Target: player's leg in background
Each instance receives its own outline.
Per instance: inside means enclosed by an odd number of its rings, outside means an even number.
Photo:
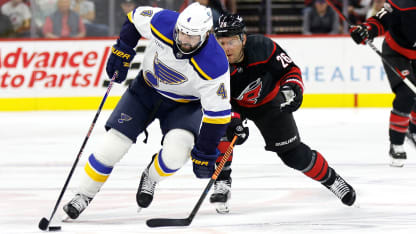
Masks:
[[[160,121],[162,132],[164,136],[162,143],[162,148],[157,154],[153,156],[152,160],[142,174],[140,182],[136,196],[136,200],[139,208],[147,208],[152,202],[156,184],[161,181],[171,176],[183,166],[187,162],[190,157],[190,151],[191,151],[199,132],[199,128],[202,120],[202,113],[200,103],[189,103],[185,104],[181,103],[175,103],[170,100],[165,100],[161,105],[157,114],[157,117]]]
[[[387,75],[390,85],[395,96],[393,103],[393,108],[390,114],[389,134],[390,146],[389,154],[391,161],[390,166],[402,167],[407,157],[403,144],[407,132],[409,127],[410,113],[415,102],[415,95],[404,83],[400,77],[399,77],[384,64],[385,71]],[[414,70],[414,66],[410,60],[391,49],[386,42],[383,42],[382,52],[384,57],[388,59],[389,63],[396,68],[411,81],[416,85]]]
[[[410,116],[413,100],[411,92],[404,83],[400,83],[393,89],[396,95],[393,102],[393,108],[390,113],[389,128],[389,135],[390,147],[389,154],[391,161],[390,165],[397,167],[402,167],[407,157],[404,147],[405,136],[409,128]]]
[[[416,147],[416,100],[415,100],[416,98],[414,98],[415,102],[412,107],[412,109],[410,115],[410,122],[408,131],[406,135],[415,147]],[[416,68],[416,60],[412,60],[411,63],[411,74],[413,74],[412,78],[416,80],[415,74]]]
[[[214,190],[210,197],[210,203],[213,203],[216,208],[217,212],[222,214],[229,213],[229,207],[228,202],[231,197],[231,187],[232,181],[231,174],[232,170],[231,167],[233,152],[232,152],[224,166],[221,172],[218,176],[216,181],[214,183]],[[217,160],[216,164],[218,165],[222,159],[230,144],[231,143],[225,135],[221,140],[218,146],[218,150],[220,151],[220,155]]]

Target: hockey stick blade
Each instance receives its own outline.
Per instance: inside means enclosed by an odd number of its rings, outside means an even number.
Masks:
[[[44,231],[46,231],[46,229],[47,229],[49,225],[49,221],[44,217],[40,220],[38,227],[40,227],[38,228]]]
[[[188,217],[189,218],[179,219],[161,218],[156,218],[147,220],[146,223],[148,227],[159,227],[178,226],[188,226],[191,224],[192,220]]]

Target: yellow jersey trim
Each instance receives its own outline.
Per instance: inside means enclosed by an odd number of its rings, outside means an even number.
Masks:
[[[133,11],[130,11],[127,15],[128,18],[131,23],[133,23]]]
[[[212,80],[212,78],[205,73],[198,65],[193,57],[191,58],[191,62],[194,66],[198,73],[202,76],[207,80]]]
[[[161,33],[151,24],[150,26],[152,31],[157,35],[157,37],[166,42],[170,44],[171,45],[173,45],[173,41],[166,37]]]
[[[204,123],[217,124],[226,124],[230,122],[231,118],[230,115],[229,117],[221,118],[214,118],[204,117],[203,120]]]

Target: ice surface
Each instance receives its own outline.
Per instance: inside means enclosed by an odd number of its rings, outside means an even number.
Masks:
[[[143,135],[115,168],[110,178],[85,212],[75,221],[61,223],[59,219],[63,216],[62,205],[72,197],[78,181],[78,176],[89,154],[104,132],[103,125],[111,111],[102,112],[79,162],[74,175],[51,225],[62,225],[62,233],[102,234],[125,233],[318,233],[378,233],[416,233],[416,148],[407,141],[405,145],[409,158],[402,169],[389,167],[388,148],[389,109],[381,108],[361,109],[302,109],[295,113],[302,140],[312,148],[320,151],[327,160],[357,191],[357,201],[355,207],[346,207],[326,188],[296,171],[285,166],[275,154],[265,151],[263,139],[253,125],[249,122],[250,136],[245,145],[234,148],[232,198],[230,202],[231,212],[225,215],[217,214],[207,198],[189,227],[148,228],[144,222],[150,218],[184,218],[188,216],[209,180],[199,180],[193,175],[190,161],[173,176],[158,185],[152,206],[137,213],[135,196],[141,172],[149,162],[152,154],[159,150],[161,135],[157,122],[149,127],[150,136],[148,144],[142,144]],[[96,111],[60,112],[0,112],[0,233],[41,233],[37,226],[42,217],[49,217],[94,116]]]

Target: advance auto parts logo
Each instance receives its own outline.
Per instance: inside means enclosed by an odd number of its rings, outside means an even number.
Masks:
[[[15,50],[6,52],[0,49],[0,88],[7,89],[42,87],[49,88],[72,87],[98,87],[100,79],[110,48],[111,47],[105,47],[98,52],[87,49],[69,52],[64,50],[52,49],[45,51],[40,50],[34,52],[25,51],[25,47],[17,47]]]

